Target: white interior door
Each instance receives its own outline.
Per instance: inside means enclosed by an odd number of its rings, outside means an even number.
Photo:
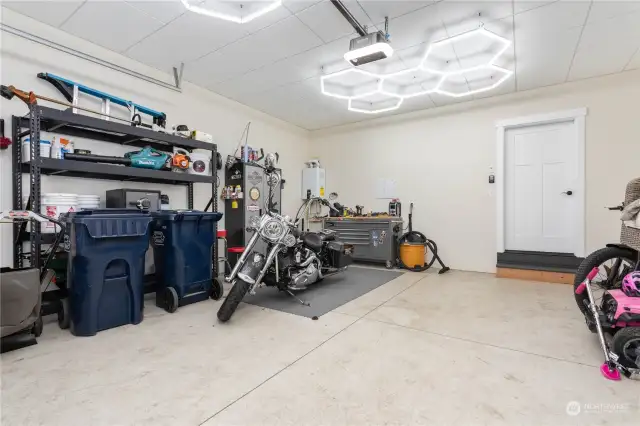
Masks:
[[[576,127],[573,121],[559,123],[534,125],[505,130],[505,249],[513,250],[567,253],[575,252],[577,234],[575,225],[581,210],[575,192],[578,188],[578,141]]]

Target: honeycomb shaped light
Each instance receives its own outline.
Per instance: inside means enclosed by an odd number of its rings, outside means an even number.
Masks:
[[[501,84],[513,74],[513,72],[497,66],[491,64],[480,66],[457,73],[448,74],[434,92],[453,97],[460,97],[472,95],[491,90],[497,87]]]
[[[281,6],[282,0],[249,0],[245,1],[235,0],[208,0],[204,3],[197,0],[180,0],[186,9],[192,12],[211,17],[241,24],[249,22]]]
[[[378,91],[374,93],[355,98],[350,98],[348,102],[348,110],[351,111],[369,114],[374,114],[391,111],[399,108],[404,100],[405,99],[399,96],[385,94]]]
[[[512,71],[499,67],[494,64],[509,48],[512,42],[482,27],[430,44],[419,65],[409,69],[388,74],[374,73],[354,68],[341,71],[321,77],[321,91],[325,95],[348,100],[348,110],[369,114],[385,112],[397,109],[401,106],[404,99],[435,93],[453,97],[469,96],[494,89],[512,76]]]
[[[430,44],[420,64],[421,69],[445,74],[454,73],[494,63],[509,47],[512,42],[482,27]]]
[[[325,95],[341,99],[347,99],[363,97],[378,92],[381,84],[381,77],[374,73],[355,68],[351,68],[327,75],[321,77],[321,91]]]
[[[430,93],[439,87],[442,81],[445,77],[441,74],[423,70],[419,68],[413,68],[386,75],[382,78],[381,92],[388,95],[399,96],[406,98],[410,98]]]

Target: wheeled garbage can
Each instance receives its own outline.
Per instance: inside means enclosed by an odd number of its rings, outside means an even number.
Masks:
[[[138,324],[143,320],[145,253],[148,248],[151,217],[148,212],[125,209],[104,209],[70,213],[65,216],[68,232],[68,241],[64,242],[69,252],[67,278],[70,306],[70,328],[73,335],[80,336],[91,336],[100,331],[128,324]]]
[[[156,294],[156,305],[163,308],[169,312],[175,312],[178,307],[212,298],[217,300],[221,298],[223,293],[223,286],[213,275],[213,245],[216,241],[215,236],[215,225],[222,217],[222,213],[214,212],[188,211],[174,211],[152,212],[153,219],[151,240],[154,252],[154,259],[157,283]]]

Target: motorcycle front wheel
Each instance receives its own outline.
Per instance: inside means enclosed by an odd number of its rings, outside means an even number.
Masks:
[[[225,322],[229,320],[237,308],[237,307],[250,288],[250,284],[239,278],[237,278],[235,283],[218,311],[217,316],[220,322]]]

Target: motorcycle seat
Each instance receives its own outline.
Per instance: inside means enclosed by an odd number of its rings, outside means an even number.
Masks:
[[[302,237],[302,242],[312,250],[317,252],[321,250],[325,242],[335,240],[335,235],[326,233],[306,232]]]

